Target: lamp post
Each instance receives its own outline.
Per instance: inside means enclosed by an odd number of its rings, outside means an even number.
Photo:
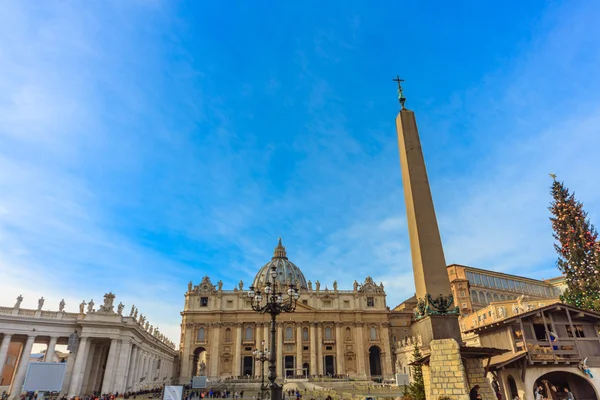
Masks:
[[[270,400],[282,400],[282,387],[276,383],[276,355],[277,351],[276,338],[276,316],[284,312],[289,313],[295,310],[299,294],[297,289],[294,284],[285,285],[278,283],[276,266],[272,265],[270,272],[271,281],[266,281],[264,289],[264,298],[260,288],[251,287],[247,295],[251,298],[252,308],[253,310],[263,314],[269,314],[271,317],[271,327],[269,367],[269,374],[268,376],[270,392]],[[284,293],[287,294],[284,298]]]
[[[261,343],[261,348],[253,350],[253,355],[255,359],[261,363],[261,377],[260,396],[260,400],[264,400],[264,392],[265,388],[264,381],[264,363],[270,359],[270,354],[269,350],[265,346],[265,339]]]

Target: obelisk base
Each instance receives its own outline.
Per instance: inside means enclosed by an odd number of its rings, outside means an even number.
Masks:
[[[496,397],[491,386],[490,381],[486,378],[485,369],[480,358],[465,359],[461,355],[459,343],[452,339],[431,340],[430,345],[431,354],[428,364],[423,365],[423,377],[425,388],[425,395],[427,400],[436,400],[443,397],[461,400],[468,400],[470,390],[476,385],[480,386],[478,393],[485,399],[491,399]]]
[[[441,339],[454,339],[457,343],[462,343],[461,334],[457,314],[448,314],[444,315],[434,315],[426,316],[414,322],[411,326],[413,336],[420,336],[421,340],[421,345],[424,347],[428,347],[431,341]]]

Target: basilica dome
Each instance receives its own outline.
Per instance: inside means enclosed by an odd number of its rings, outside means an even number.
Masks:
[[[261,268],[254,279],[253,284],[254,288],[263,288],[266,282],[271,280],[270,275],[271,268],[275,266],[277,273],[277,281],[284,285],[295,284],[297,288],[307,290],[307,282],[301,270],[287,258],[286,251],[281,242],[281,238],[279,238],[278,244],[274,251],[274,255],[271,260]]]

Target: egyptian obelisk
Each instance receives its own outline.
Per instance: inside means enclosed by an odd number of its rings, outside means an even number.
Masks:
[[[405,98],[402,91],[401,80],[398,76],[395,80],[398,84],[398,92],[401,109],[396,118],[396,125],[399,148],[403,184],[412,261],[417,300],[423,300],[428,307],[413,326],[413,334],[421,334],[424,345],[434,339],[453,338],[460,340],[460,333],[455,305],[446,310],[438,309],[428,299],[447,301],[451,299],[451,289],[438,225],[414,112],[405,108]]]

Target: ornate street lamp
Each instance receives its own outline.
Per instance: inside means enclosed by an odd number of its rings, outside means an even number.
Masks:
[[[276,266],[272,265],[270,272],[271,281],[266,281],[264,289],[264,298],[260,288],[251,287],[247,295],[251,298],[252,308],[253,310],[263,314],[269,314],[271,317],[271,329],[269,367],[269,374],[268,378],[271,395],[270,400],[282,400],[282,387],[275,382],[276,378],[276,317],[283,312],[289,313],[295,310],[299,294],[297,289],[294,284],[285,285],[278,283]]]
[[[252,354],[257,362],[258,360],[261,364],[261,377],[260,396],[260,400],[264,400],[264,391],[266,388],[264,384],[264,363],[270,359],[270,354],[269,350],[265,346],[266,343],[264,339],[261,343],[261,349],[255,349]]]

